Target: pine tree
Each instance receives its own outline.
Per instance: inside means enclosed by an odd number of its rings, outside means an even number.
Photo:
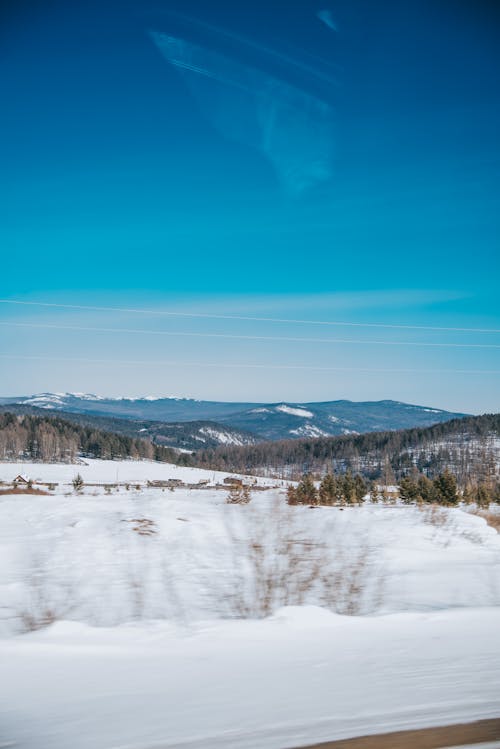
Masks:
[[[458,494],[456,478],[447,470],[445,471],[434,479],[434,487],[437,497],[438,502],[448,505],[452,505],[457,504],[459,499]]]
[[[336,503],[338,491],[337,481],[334,475],[327,473],[322,480],[319,489],[319,502],[323,505],[332,505]]]
[[[296,505],[298,504],[297,497],[297,492],[296,487],[291,484],[290,483],[287,489],[287,503],[290,505]]]
[[[84,482],[82,476],[78,473],[74,478],[72,482],[73,487],[75,491],[75,492],[79,492],[83,489],[84,485]]]
[[[418,480],[418,489],[420,498],[422,502],[427,503],[432,503],[436,501],[436,493],[435,488],[433,482],[429,478],[424,475],[421,475]]]
[[[484,509],[488,509],[491,501],[491,498],[488,486],[484,483],[481,483],[477,486],[475,500],[478,508]]]
[[[356,484],[350,471],[347,471],[341,480],[343,501],[346,504],[352,505],[357,503]]]
[[[401,479],[399,486],[399,494],[401,499],[404,504],[411,504],[414,502],[416,502],[419,495],[419,487],[417,483],[413,478],[408,476]]]
[[[318,499],[318,493],[311,477],[309,474],[305,474],[298,483],[296,490],[296,498],[298,504],[312,505],[317,503]]]
[[[364,481],[361,476],[357,474],[354,479],[354,490],[357,502],[359,504],[363,503],[365,496],[367,492],[367,487]]]

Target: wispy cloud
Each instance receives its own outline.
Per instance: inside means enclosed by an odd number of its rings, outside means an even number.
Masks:
[[[217,130],[226,137],[259,150],[272,165],[279,180],[288,191],[298,194],[332,177],[331,159],[333,146],[332,108],[328,103],[289,83],[256,67],[241,63],[218,52],[182,39],[164,34],[153,33],[152,37],[164,56],[182,75],[204,115]]]
[[[328,27],[334,32],[338,32],[338,27],[333,17],[332,12],[328,9],[324,9],[317,12],[317,16],[319,20],[320,20]]]

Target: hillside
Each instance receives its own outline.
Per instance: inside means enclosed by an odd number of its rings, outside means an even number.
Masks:
[[[388,484],[415,469],[432,477],[449,467],[462,483],[473,473],[478,477],[492,470],[500,461],[500,413],[456,419],[424,428],[378,432],[329,438],[287,440],[244,447],[226,447],[203,451],[196,456],[199,464],[230,470],[250,471],[281,477],[290,477],[305,472],[322,474],[327,471],[344,471],[349,469],[371,479],[383,476]]]
[[[367,479],[381,479],[388,485],[415,470],[432,478],[447,468],[451,470],[463,486],[472,477],[476,480],[492,478],[500,463],[500,414],[455,419],[429,427],[310,439],[252,442],[251,435],[234,432],[211,422],[192,422],[169,424],[44,411],[27,406],[13,406],[15,413],[8,411],[0,412],[0,461],[35,460],[49,462],[74,462],[81,457],[93,457],[105,459],[143,458],[232,472],[260,474],[280,478],[294,478],[306,472],[321,475],[329,471],[359,473]],[[169,446],[168,440],[177,447]]]
[[[32,460],[36,461],[72,463],[82,456],[109,459],[139,458],[176,463],[188,463],[187,457],[167,447],[152,444],[148,439],[135,439],[125,435],[97,429],[93,426],[87,426],[73,423],[57,416],[36,416],[29,414],[15,414],[7,412],[0,414],[0,461],[13,461]]]
[[[258,441],[256,437],[248,432],[210,421],[167,422],[138,419],[132,419],[56,410],[24,404],[0,405],[0,413],[7,412],[21,415],[28,414],[33,416],[58,418],[95,429],[104,430],[134,438],[149,440],[155,444],[185,451],[194,451],[228,444],[237,445],[253,444]]]
[[[301,403],[286,402],[270,403],[216,402],[174,398],[107,398],[97,395],[77,393],[43,393],[38,395],[6,398],[0,398],[0,404],[11,407],[16,404],[48,410],[92,416],[174,424],[189,422],[215,422],[219,425],[218,429],[236,430],[234,441],[271,440],[323,437],[426,426],[466,415],[439,409],[387,400],[372,402],[355,402],[344,400]],[[190,449],[196,449],[196,444],[191,440]],[[220,442],[232,441],[224,437]],[[191,434],[197,434],[195,427]]]

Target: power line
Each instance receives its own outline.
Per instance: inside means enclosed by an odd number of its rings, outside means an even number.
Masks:
[[[292,365],[285,364],[281,365],[263,363],[203,362],[160,360],[121,360],[97,359],[81,357],[46,356],[9,354],[0,352],[0,358],[42,361],[62,361],[74,363],[84,363],[114,365],[165,366],[193,367],[259,369],[293,370],[349,372],[382,373],[409,373],[424,374],[433,373],[446,374],[451,373],[489,375],[500,375],[500,370],[435,369],[394,368],[334,367],[329,367],[310,365]]]
[[[401,346],[459,348],[473,348],[500,349],[500,344],[464,343],[401,341],[355,339],[328,339],[304,337],[270,336],[183,331],[172,331],[126,328],[111,328],[99,326],[86,326],[62,325],[47,323],[25,323],[0,321],[0,325],[6,327],[65,330],[71,331],[150,335],[174,337],[188,337],[220,339],[294,342],[333,344]]]
[[[114,307],[87,305],[68,304],[18,300],[0,299],[0,304],[6,304],[52,308],[95,311],[153,315],[189,318],[213,319],[262,322],[286,324],[296,324],[330,326],[341,326],[375,328],[459,332],[498,334],[500,329],[416,325],[380,323],[370,323],[347,321],[324,321],[300,319],[220,314],[210,313],[183,312],[177,311]]]

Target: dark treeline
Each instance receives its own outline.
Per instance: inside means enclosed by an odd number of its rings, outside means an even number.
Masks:
[[[172,449],[153,444],[149,441],[130,437],[69,422],[56,416],[45,417],[26,415],[19,415],[8,413],[0,413],[0,460],[9,461],[31,460],[49,462],[73,462],[79,457],[110,459],[130,458],[137,459],[147,459],[182,464],[189,463],[189,456],[179,454]]]
[[[426,476],[415,472],[401,479],[397,493],[385,486],[381,486],[374,482],[368,485],[360,475],[352,475],[350,471],[340,475],[328,473],[324,475],[318,487],[309,474],[303,475],[296,485],[290,484],[287,490],[287,500],[290,505],[326,506],[339,506],[360,505],[368,498],[374,503],[382,502],[393,503],[399,498],[403,504],[456,506],[460,502],[475,504],[480,508],[488,508],[492,502],[500,505],[500,483],[494,475],[483,481],[469,481],[461,491],[456,478],[448,469],[431,480]]]
[[[196,457],[198,465],[216,469],[247,473],[262,473],[282,478],[297,478],[306,473],[319,477],[328,472],[337,473],[354,472],[369,480],[381,479],[383,483],[390,484],[416,471],[432,479],[447,469],[451,470],[462,487],[472,478],[476,479],[483,471],[490,474],[495,462],[500,426],[500,414],[455,419],[429,427],[385,432],[374,432],[356,435],[270,442],[247,446],[224,446],[199,452]]]

